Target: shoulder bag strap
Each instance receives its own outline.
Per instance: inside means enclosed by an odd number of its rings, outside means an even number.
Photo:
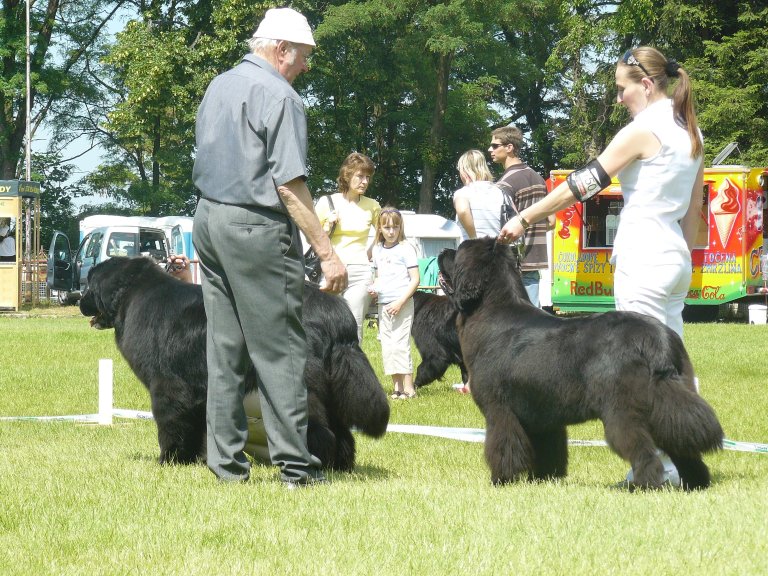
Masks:
[[[331,194],[327,194],[329,195],[326,195],[327,201],[329,205],[330,211],[334,211],[335,209]],[[338,217],[337,220],[333,222],[333,223],[329,232],[328,233],[329,238],[333,235],[336,225],[337,221],[338,223]]]

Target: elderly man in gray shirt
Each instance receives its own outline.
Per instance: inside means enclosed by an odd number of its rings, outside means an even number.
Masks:
[[[192,179],[202,195],[195,214],[193,237],[203,272],[203,291],[207,322],[208,395],[207,400],[207,464],[221,481],[247,481],[251,466],[243,451],[247,437],[247,420],[243,405],[245,373],[252,362],[258,374],[262,412],[272,463],[281,468],[281,478],[290,488],[324,480],[319,461],[307,449],[307,394],[303,376],[307,344],[302,324],[303,252],[297,226],[321,258],[326,290],[338,292],[346,288],[346,269],[335,253],[314,212],[311,196],[306,186],[307,133],[303,103],[290,84],[300,74],[307,71],[307,59],[315,44],[307,18],[290,8],[269,9],[249,43],[252,51],[234,68],[216,77],[210,84],[198,111],[196,125],[197,152]]]

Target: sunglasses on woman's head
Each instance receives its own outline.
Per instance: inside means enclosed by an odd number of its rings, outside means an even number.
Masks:
[[[634,55],[631,48],[624,53],[622,60],[623,63],[629,66],[638,66],[647,77],[651,78],[651,76],[645,68]]]

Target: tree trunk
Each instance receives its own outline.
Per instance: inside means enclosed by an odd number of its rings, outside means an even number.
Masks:
[[[423,154],[424,162],[421,185],[419,193],[419,200],[418,213],[432,213],[433,209],[434,186],[437,168],[437,160],[440,156],[439,151],[442,146],[444,131],[445,116],[447,105],[449,73],[453,53],[443,54],[437,54],[436,94],[428,143],[428,150]]]

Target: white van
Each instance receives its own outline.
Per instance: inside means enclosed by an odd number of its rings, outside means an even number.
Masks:
[[[79,222],[80,242],[84,239],[85,235],[95,229],[110,226],[136,226],[148,228],[155,228],[163,230],[169,245],[169,252],[173,255],[186,255],[190,261],[193,281],[200,284],[200,273],[197,253],[192,242],[193,216],[165,216],[161,217],[145,216],[129,216],[97,214],[85,217]]]
[[[80,298],[87,285],[88,272],[94,266],[114,256],[149,256],[159,263],[167,263],[169,252],[168,241],[163,229],[132,225],[115,225],[92,228],[82,239],[76,252],[72,254],[70,240],[63,232],[55,231],[49,249],[47,267],[47,284],[50,289],[58,291],[58,298],[61,303],[74,303]]]

